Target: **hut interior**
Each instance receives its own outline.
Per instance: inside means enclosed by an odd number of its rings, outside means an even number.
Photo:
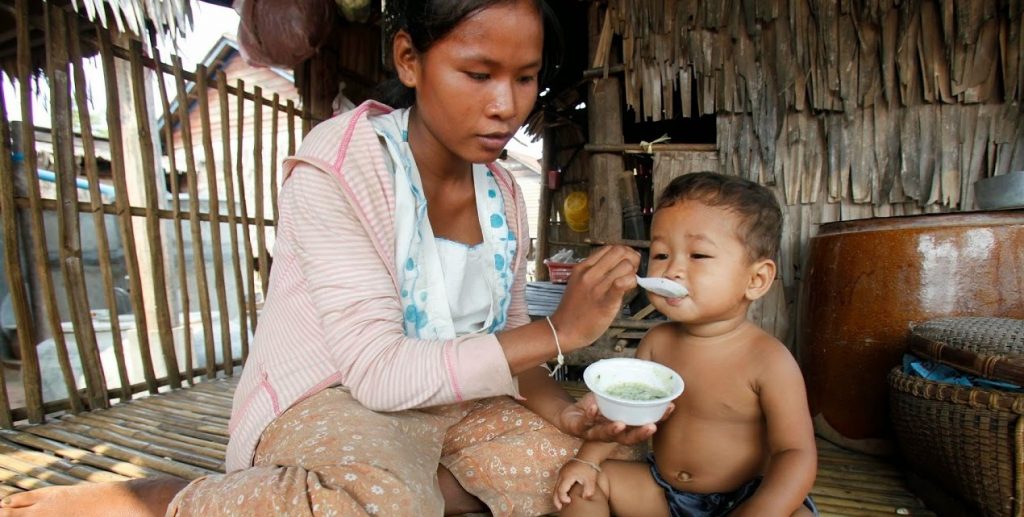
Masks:
[[[832,1],[568,0],[549,2],[561,25],[565,55],[526,125],[544,144],[534,252],[535,274],[527,290],[556,301],[561,284],[552,281],[546,259],[566,250],[580,258],[604,243],[623,243],[645,252],[656,195],[674,176],[707,170],[745,177],[770,187],[784,208],[785,225],[776,284],[748,316],[788,345],[803,367],[819,443],[819,474],[812,493],[823,515],[1021,515],[1024,483],[1024,403],[1011,404],[1011,466],[992,475],[1017,489],[994,509],[980,506],[909,467],[891,428],[888,373],[902,361],[911,324],[942,316],[987,316],[1024,319],[1024,210],[979,206],[975,183],[1024,170],[1024,118],[1021,114],[1024,3],[1008,0],[838,0]],[[290,66],[300,101],[286,101],[220,69],[185,67],[179,57],[161,54],[157,38],[185,34],[194,10],[190,2],[0,0],[0,211],[3,278],[0,389],[0,496],[40,487],[164,475],[190,479],[223,470],[231,396],[258,320],[271,264],[280,163],[310,127],[332,116],[341,98],[360,103],[384,75],[378,1],[361,13],[336,11],[315,52]],[[564,385],[581,395],[581,369],[600,358],[632,355],[640,338],[663,319],[639,292],[627,299],[620,317],[595,345],[569,355]],[[179,137],[184,154],[169,152]]]

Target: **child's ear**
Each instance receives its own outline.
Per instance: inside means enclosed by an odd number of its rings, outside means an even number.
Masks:
[[[751,301],[757,300],[768,292],[775,278],[777,268],[775,262],[769,259],[763,259],[753,263],[750,267],[750,278],[746,292],[747,299]]]
[[[413,45],[411,40],[411,36],[405,31],[401,29],[395,36],[393,40],[392,53],[392,59],[395,70],[399,80],[407,87],[412,88],[416,87],[417,72],[419,63],[418,54]]]

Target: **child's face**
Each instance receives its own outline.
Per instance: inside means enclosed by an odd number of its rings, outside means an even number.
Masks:
[[[755,268],[740,237],[739,229],[741,218],[725,208],[709,206],[701,202],[684,200],[666,208],[659,209],[654,216],[648,270],[648,275],[672,279],[688,289],[689,296],[677,299],[668,299],[648,292],[651,303],[671,320],[694,324],[713,322],[746,315],[748,289]]]
[[[538,94],[538,75],[542,63],[543,41],[543,25],[541,17],[532,1],[521,0],[516,2],[496,4],[462,20],[454,29],[412,61],[410,76],[401,76],[405,85],[416,87],[417,95],[413,123],[420,123],[434,154],[440,156],[449,153],[462,160],[474,163],[489,162],[495,160],[531,111]]]

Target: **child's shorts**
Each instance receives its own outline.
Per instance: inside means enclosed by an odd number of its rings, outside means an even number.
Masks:
[[[653,455],[648,455],[648,461],[652,475],[656,483],[664,489],[670,512],[671,517],[678,517],[701,516],[714,517],[726,515],[753,495],[763,479],[759,477],[753,479],[736,490],[726,493],[691,493],[678,490],[663,479],[656,468]],[[819,516],[819,511],[809,495],[805,499],[804,504],[815,516]]]

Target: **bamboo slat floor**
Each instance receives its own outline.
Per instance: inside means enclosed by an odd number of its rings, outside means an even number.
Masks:
[[[130,479],[164,474],[190,480],[209,473],[222,472],[232,394],[238,381],[235,377],[198,383],[190,387],[118,404],[108,409],[66,416],[42,425],[20,426],[13,430],[0,430],[0,497],[15,492],[47,486]],[[910,515],[935,515],[908,491],[905,475],[898,468],[884,460],[845,450],[819,439],[819,473],[812,494],[823,516]],[[570,391],[579,396],[582,390],[571,386]]]

